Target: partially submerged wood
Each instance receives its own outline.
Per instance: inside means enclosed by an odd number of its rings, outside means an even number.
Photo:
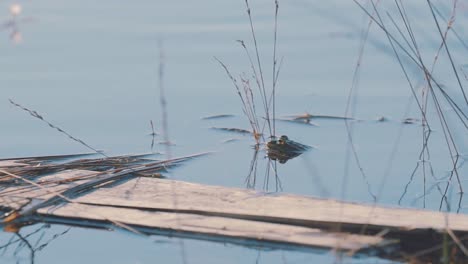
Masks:
[[[100,222],[111,224],[119,223],[134,230],[142,230],[146,233],[174,232],[183,237],[197,237],[205,239],[216,240],[223,238],[224,242],[243,241],[252,240],[273,243],[280,247],[286,244],[303,247],[322,248],[334,248],[344,250],[357,251],[385,245],[390,243],[379,236],[374,236],[336,232],[330,232],[314,228],[234,217],[212,214],[208,212],[192,212],[170,208],[147,206],[137,206],[141,204],[145,204],[144,197],[138,193],[146,189],[152,193],[157,192],[159,197],[163,197],[170,204],[177,207],[179,202],[174,203],[172,192],[176,196],[181,195],[179,191],[173,192],[172,187],[178,188],[185,183],[169,180],[151,181],[155,178],[145,178],[133,179],[119,185],[108,188],[99,187],[84,195],[73,199],[67,194],[74,190],[96,185],[92,183],[112,177],[124,175],[123,171],[107,175],[93,171],[79,170],[67,170],[39,178],[37,182],[42,184],[43,189],[35,186],[24,186],[20,188],[10,187],[3,190],[0,195],[5,203],[11,204],[14,198],[18,201],[8,209],[16,209],[9,219],[17,219],[21,215],[26,216],[35,213],[30,217],[24,219],[29,223],[32,219],[54,223],[63,223],[72,222],[78,225],[96,226]],[[101,192],[89,199],[87,197],[97,191],[112,190],[116,190],[116,200],[106,204],[113,194]],[[21,224],[10,224],[5,227],[9,230],[17,230]],[[187,202],[189,197],[180,200],[184,209],[188,206]],[[95,197],[107,197],[101,201],[96,201]],[[120,203],[120,199],[131,202],[130,204]],[[187,183],[181,190],[184,190],[192,184]],[[194,202],[204,197],[196,196]],[[68,199],[60,199],[63,195]],[[8,196],[13,199],[5,200]],[[212,198],[205,195],[208,200]],[[223,191],[231,190],[227,188]]]
[[[302,114],[300,114],[284,116],[280,118],[277,119],[277,120],[290,122],[302,124],[305,124],[313,126],[318,126],[317,124],[312,122],[312,120],[322,119],[331,120],[354,120],[354,118],[348,117],[339,116],[325,115],[318,115],[306,113]]]
[[[54,194],[40,203],[22,208],[18,213],[21,216],[26,216],[33,213],[38,209],[54,204],[62,202],[71,202],[71,199],[86,192],[105,185],[110,184],[117,183],[121,180],[132,174],[138,174],[144,172],[152,172],[160,170],[165,170],[167,166],[172,166],[184,161],[206,154],[207,153],[201,153],[183,157],[160,161],[155,161],[144,164],[137,163],[123,168],[112,168],[105,172],[99,172],[89,171],[92,178],[85,182],[69,187],[62,191],[54,192],[50,192],[47,188],[43,188],[49,193]],[[19,176],[3,171],[8,176],[18,178]],[[69,178],[81,180],[84,178],[73,175]],[[39,186],[36,182],[33,186]]]
[[[8,222],[10,230],[15,230],[22,222],[41,221],[53,223],[65,223],[94,227],[104,224],[123,226],[131,230],[138,230],[148,234],[175,234],[179,236],[242,243],[246,241],[257,241],[310,248],[329,248],[353,251],[383,249],[384,256],[393,259],[393,255],[388,256],[388,247],[399,247],[405,254],[434,246],[441,242],[441,234],[449,230],[463,238],[468,238],[468,216],[412,209],[384,207],[295,195],[266,193],[249,190],[206,185],[156,178],[134,178],[141,173],[164,169],[168,161],[129,162],[127,166],[102,170],[99,161],[87,159],[82,164],[92,164],[101,171],[78,169],[56,171],[55,165],[48,167],[52,171],[45,175],[34,176],[34,185],[18,185],[0,184],[0,200],[4,214],[4,223]],[[5,177],[12,177],[8,171],[15,166],[1,168]],[[102,164],[113,164],[112,159],[105,160]],[[67,169],[74,162],[65,162]],[[176,163],[188,158],[171,160]],[[80,169],[79,162],[75,162],[74,167]],[[394,244],[394,238],[400,239],[398,244]],[[19,171],[28,171],[27,167]],[[408,246],[412,249],[405,251]]]
[[[42,208],[38,210],[39,217],[51,217],[67,219],[80,219],[84,221],[114,221],[126,224],[138,230],[151,228],[159,230],[171,230],[178,233],[189,233],[214,237],[219,237],[245,239],[252,239],[260,241],[291,244],[301,246],[334,248],[345,250],[358,251],[373,246],[378,246],[384,243],[384,239],[376,236],[358,235],[326,232],[319,229],[249,220],[193,214],[175,213],[136,209],[80,204],[67,204],[63,206]]]
[[[84,156],[93,155],[89,153],[84,153],[82,154],[76,154],[60,155],[56,155],[36,157],[31,157],[13,158],[15,159],[8,158],[0,159],[0,168],[5,168],[26,167],[30,167],[40,165],[45,163],[49,163],[52,161],[60,161],[68,159],[76,158]]]
[[[218,119],[234,117],[234,115],[230,114],[218,114],[216,115],[211,115],[202,117],[201,119],[205,120]]]
[[[365,226],[370,230],[381,231],[385,229],[404,232],[411,231],[424,231],[428,229],[443,231],[447,229],[463,232],[468,232],[468,215],[442,213],[424,210],[385,207],[346,202],[288,194],[266,193],[249,190],[206,185],[163,179],[154,179],[140,178],[137,184],[134,179],[113,188],[101,189],[77,198],[77,202],[90,204],[182,212],[217,216],[313,227],[334,227],[339,225],[344,229],[360,228]],[[176,199],[177,203],[172,202]],[[131,188],[132,192],[128,193]]]
[[[227,132],[231,132],[241,134],[252,134],[254,133],[250,131],[245,129],[238,128],[234,128],[218,127],[211,127],[211,129]]]
[[[0,168],[8,168],[8,173],[18,174],[30,179],[32,178],[41,177],[48,174],[71,169],[84,169],[96,171],[108,171],[112,169],[126,168],[140,164],[150,163],[154,160],[144,158],[149,155],[126,155],[102,158],[86,159],[72,159],[89,154],[81,154],[79,155],[72,155],[52,156],[33,158],[24,158],[16,160],[4,160],[0,161]],[[30,184],[0,172],[0,188],[6,186],[10,183],[17,185],[28,185]],[[1,166],[2,162],[6,166]]]
[[[118,156],[94,159],[75,159],[86,154],[33,157],[14,159],[5,159],[1,160],[8,166],[0,167],[0,197],[6,202],[0,206],[3,213],[2,222],[8,222],[33,213],[38,209],[56,203],[65,201],[70,202],[70,198],[97,187],[101,187],[105,184],[112,184],[124,179],[130,175],[139,176],[143,175],[153,177],[157,175],[156,171],[165,171],[166,168],[174,166],[185,161],[207,153],[202,153],[189,156],[161,161],[150,160],[145,158],[149,154]],[[8,203],[11,198],[20,199],[31,199],[27,204]],[[21,162],[22,166],[9,166]],[[87,168],[92,170],[80,170],[80,168]]]
[[[66,170],[41,177],[36,181],[41,187],[32,185],[16,186],[11,186],[0,190],[0,197],[12,197],[25,198],[48,199],[60,192],[66,190],[83,183],[98,174],[98,172],[85,170]]]
[[[312,114],[305,112],[307,113],[292,115],[284,116],[284,118],[286,118],[290,120],[305,122],[310,122],[310,120],[315,119],[328,119],[337,120],[335,119],[342,120],[352,120],[355,118],[342,116],[326,115],[320,115]]]
[[[4,168],[17,167],[21,167],[28,166],[28,164],[20,161],[18,160],[0,160],[0,167]]]

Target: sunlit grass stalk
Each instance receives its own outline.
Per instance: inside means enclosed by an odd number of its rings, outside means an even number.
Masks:
[[[361,36],[359,49],[358,56],[355,66],[352,79],[351,87],[348,94],[345,111],[345,121],[344,119],[347,135],[348,143],[346,147],[346,157],[343,176],[343,183],[341,187],[341,197],[343,200],[345,195],[349,173],[349,164],[350,166],[349,158],[351,153],[354,159],[357,166],[358,167],[363,180],[366,183],[368,192],[372,198],[374,202],[378,199],[371,188],[370,183],[363,167],[356,148],[355,145],[353,135],[354,128],[353,123],[349,123],[349,119],[348,118],[353,116],[355,111],[356,105],[356,100],[352,100],[354,99],[357,93],[357,89],[359,86],[360,75],[362,63],[366,45],[369,35],[370,30],[374,20],[369,20],[366,29],[361,32]]]
[[[265,140],[264,135],[265,126],[268,128],[270,138],[274,138],[276,131],[275,121],[276,115],[276,92],[279,74],[283,59],[278,64],[277,53],[277,41],[278,21],[279,1],[275,0],[274,25],[274,39],[272,61],[273,59],[272,70],[272,83],[271,89],[266,89],[265,79],[263,69],[262,61],[260,57],[259,46],[257,40],[257,35],[253,21],[252,11],[248,0],[245,0],[245,6],[249,21],[249,26],[255,53],[251,54],[247,46],[243,40],[238,40],[246,55],[252,72],[252,78],[254,79],[256,88],[257,89],[263,106],[264,113],[264,122],[260,124],[255,105],[255,98],[251,83],[245,75],[241,75],[239,79],[234,76],[226,65],[222,61],[215,57],[215,60],[222,66],[235,87],[242,104],[242,110],[249,120],[250,125],[257,144],[261,143],[260,139]]]
[[[385,33],[397,59],[399,64],[402,69],[423,117],[422,120],[422,149],[420,153],[419,160],[411,176],[410,183],[419,167],[421,167],[424,178],[424,196],[423,205],[425,208],[426,186],[426,170],[428,170],[435,179],[430,161],[429,140],[432,131],[427,120],[428,108],[428,99],[433,100],[437,115],[442,127],[443,133],[453,166],[444,192],[437,186],[442,197],[440,207],[442,209],[442,203],[445,201],[448,207],[447,197],[447,193],[449,185],[453,176],[457,178],[460,193],[463,194],[460,178],[457,170],[459,162],[459,153],[455,141],[452,136],[451,129],[442,110],[442,106],[440,100],[441,94],[452,108],[464,125],[466,117],[460,109],[448,95],[444,91],[433,75],[434,68],[443,47],[447,48],[447,54],[450,54],[446,41],[448,33],[451,29],[455,17],[456,3],[454,3],[451,17],[447,22],[447,27],[443,33],[432,8],[431,10],[442,40],[434,58],[430,71],[424,63],[418,45],[403,4],[401,0],[394,0],[397,7],[410,39],[411,43],[388,12],[387,14],[400,35],[409,48],[405,48],[389,31],[386,27],[373,0],[371,1],[373,9],[372,14],[355,1],[365,12]],[[421,69],[426,85],[422,92],[421,99],[417,96],[415,90],[397,51],[397,47],[414,62]],[[409,183],[405,187],[404,193],[400,199],[399,204],[407,191]],[[450,62],[454,71],[456,71],[452,60],[450,57]],[[453,240],[457,242],[458,238],[453,234]],[[428,0],[428,5],[432,7],[432,3]],[[458,74],[455,73],[455,74],[460,85]],[[436,91],[440,91],[442,93],[437,95]],[[460,247],[465,255],[464,248]],[[459,88],[463,90],[461,84]],[[378,195],[382,194],[379,190]],[[460,204],[462,195],[460,195]]]
[[[272,119],[273,123],[273,136],[275,136],[276,130],[275,122],[276,116],[275,117],[276,107],[276,98],[275,94],[276,89],[277,75],[276,69],[277,63],[276,55],[277,49],[277,41],[278,17],[279,5],[278,0],[275,0],[275,12],[274,33],[274,42],[273,57],[272,78],[272,90],[271,99],[272,97],[273,117]]]
[[[237,79],[233,77],[233,76],[228,68],[222,61],[215,57],[215,59],[224,69],[226,73],[234,85],[242,104],[242,110],[248,119],[250,125],[252,129],[252,134],[253,134],[257,144],[259,144],[261,135],[259,123],[257,118],[253,92],[248,81],[242,78],[242,89]]]
[[[458,105],[444,90],[438,81],[436,81],[432,73],[426,66],[419,51],[416,39],[411,27],[403,5],[402,1],[395,1],[404,23],[416,54],[412,54],[406,49],[402,45],[388,30],[381,19],[373,1],[371,1],[374,10],[376,14],[375,16],[365,9],[361,4],[354,0],[357,5],[385,32],[394,51],[398,59],[399,56],[396,48],[403,52],[423,73],[429,91],[423,96],[423,103],[427,97],[430,97],[433,101],[435,106],[437,115],[439,119],[453,165],[451,179],[452,175],[456,175],[459,183],[460,181],[457,169],[458,158],[459,154],[454,140],[452,134],[451,129],[446,120],[445,114],[443,113],[440,98],[440,94],[435,94],[436,89],[452,108],[463,125],[468,130],[467,122],[468,117]],[[423,132],[423,146],[422,157],[424,162],[428,145],[429,137],[431,130],[428,126]],[[423,114],[423,120],[428,121],[425,116],[428,112],[426,104],[418,104]],[[438,29],[442,39],[442,44],[448,49],[444,35],[438,25]],[[460,182],[459,184],[460,192],[463,192]],[[404,66],[399,59],[400,65],[404,70]],[[451,28],[450,19],[447,26]],[[432,6],[432,2],[428,1],[429,6]],[[418,97],[414,95],[415,99],[419,102]],[[445,200],[445,193],[441,200]],[[423,123],[425,126],[427,123]]]
[[[432,76],[435,65],[438,60],[440,52],[446,40],[449,31],[455,18],[456,3],[454,3],[450,20],[447,23],[447,28],[444,34],[442,36],[442,43],[440,44],[433,61],[432,66],[430,71],[424,67],[425,78],[427,85],[422,91],[421,99],[423,103],[422,109],[423,117],[422,127],[423,129],[423,146],[419,160],[422,160],[422,168],[424,180],[424,186],[425,188],[426,176],[426,165],[432,171],[430,160],[430,155],[428,146],[431,130],[427,122],[426,114],[428,111],[428,99],[432,97],[441,123],[449,150],[453,163],[453,168],[452,173],[458,174],[456,170],[458,159],[453,160],[453,150],[455,150],[456,156],[458,156],[455,144],[452,138],[450,130],[447,124],[438,99],[434,92],[432,85],[434,81]],[[411,37],[416,50],[415,54],[421,64],[424,65],[422,61],[421,55],[417,47],[416,41],[407,17],[403,4],[400,0],[399,4],[395,1],[400,12],[402,19],[405,23],[408,33]],[[442,203],[447,200],[444,193],[442,196],[440,207],[442,207]],[[400,199],[400,201],[406,192],[408,184],[406,185],[405,191]],[[425,197],[424,195],[423,204],[425,207]],[[464,124],[465,122],[461,117],[460,119]],[[413,178],[415,172],[414,170],[411,179]],[[455,111],[459,117],[460,117],[459,113]],[[419,161],[416,168],[419,167]],[[461,185],[460,185],[460,190],[462,193]],[[458,182],[460,178],[457,176]],[[448,101],[451,105],[453,104],[449,101]],[[444,91],[441,88],[440,91]]]
[[[259,140],[260,132],[260,127],[258,121],[255,104],[253,92],[251,88],[250,83],[248,79],[241,76],[240,78],[242,83],[245,101],[247,105],[246,106],[246,110],[249,117],[249,121],[251,122],[251,128],[252,126],[254,136],[257,141]]]
[[[416,56],[419,62],[423,67],[424,75],[427,85],[425,89],[423,89],[422,95],[423,107],[422,105],[423,119],[423,149],[421,153],[420,160],[422,160],[422,167],[424,182],[426,177],[425,174],[427,164],[429,164],[425,159],[430,160],[428,145],[431,132],[431,130],[428,126],[426,117],[429,95],[430,95],[434,102],[444,134],[453,164],[453,168],[451,178],[454,172],[457,176],[457,180],[460,181],[456,169],[458,161],[458,157],[454,159],[453,155],[458,156],[458,152],[456,149],[455,143],[451,135],[450,128],[446,122],[439,100],[433,89],[433,83],[437,84],[432,77],[435,64],[437,62],[441,48],[445,42],[446,34],[441,35],[443,39],[434,59],[431,71],[428,70],[424,65],[421,54],[418,49],[416,40],[413,33],[402,2],[399,3],[395,1],[400,11],[401,14],[403,12],[402,19],[407,27],[408,34],[411,36],[416,52],[417,50]],[[447,24],[447,28],[446,33],[451,28],[451,20]],[[441,207],[444,200],[445,202],[445,192],[441,200]],[[452,10],[452,21],[454,18],[455,10]],[[462,190],[461,184],[459,184],[460,192],[464,192]],[[425,198],[424,203],[425,205]]]
[[[254,44],[256,60],[257,60],[257,65],[259,73],[259,77],[261,82],[261,87],[259,87],[259,89],[261,96],[262,101],[264,105],[265,115],[266,120],[269,130],[271,136],[272,134],[272,128],[270,120],[270,113],[268,104],[264,78],[258,45],[252,17],[250,5],[248,0],[245,0],[246,7],[246,11],[248,15],[250,26],[252,38]],[[255,68],[253,64],[254,63],[251,63],[253,68]],[[258,78],[258,76],[255,77]]]
[[[446,34],[448,33],[443,34],[439,23],[434,11],[432,2],[430,0],[426,0],[430,9],[432,15],[437,28],[442,40],[443,45],[445,48],[448,57],[450,61],[451,66],[462,94],[466,104],[468,105],[468,99],[461,81],[450,51],[446,42]],[[453,16],[452,14],[453,19],[449,21],[447,28],[450,29],[454,19],[457,6],[458,0],[454,0],[453,5]]]

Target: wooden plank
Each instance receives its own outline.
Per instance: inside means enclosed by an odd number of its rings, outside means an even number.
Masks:
[[[105,221],[109,223],[121,223],[128,226],[139,227],[155,230],[166,230],[179,233],[190,233],[195,238],[205,238],[202,236],[248,240],[305,246],[310,247],[333,248],[356,251],[361,249],[384,244],[383,238],[371,236],[340,233],[332,233],[313,228],[221,217],[191,214],[164,212],[156,212],[152,210],[146,210],[125,208],[102,205],[98,206],[94,205],[79,204],[76,202],[39,208],[44,202],[56,196],[59,192],[63,193],[82,185],[94,181],[96,172],[83,170],[67,170],[38,178],[35,182],[43,187],[29,186],[10,187],[0,191],[0,201],[4,204],[12,204],[12,201],[21,201],[11,208],[30,211],[32,207],[40,215],[39,219],[52,218],[61,219],[65,222],[79,218],[84,225],[92,226],[91,221]],[[30,204],[26,198],[35,198]],[[86,178],[82,180],[68,182],[78,178]]]
[[[29,198],[10,196],[0,196],[0,209],[3,213],[7,213],[10,211],[14,210],[18,210],[30,203],[31,200]]]
[[[142,227],[165,230],[171,230],[179,232],[222,237],[240,238],[265,242],[285,243],[310,247],[315,247],[334,248],[342,250],[350,250],[354,251],[383,244],[385,240],[376,236],[357,235],[340,233],[329,233],[318,229],[271,223],[219,217],[214,217],[192,214],[174,213],[147,211],[143,210],[79,204],[67,204],[63,206],[43,208],[38,210],[39,214],[44,217],[48,217],[52,216],[57,217],[77,219],[82,219],[84,223],[94,220],[111,222],[114,221],[137,228]]]
[[[65,223],[67,219],[81,219],[90,226],[90,221],[106,221],[110,223],[116,222],[137,227],[143,227],[149,230],[164,230],[177,233],[192,234],[193,238],[207,239],[203,236],[216,237],[226,239],[239,239],[247,241],[258,241],[297,245],[308,247],[335,248],[354,251],[387,243],[383,238],[363,235],[356,235],[341,233],[331,233],[312,228],[238,219],[191,214],[149,211],[117,207],[97,206],[74,203],[42,208],[37,211],[41,219],[48,217],[61,218]],[[55,196],[57,193],[72,189],[76,186],[80,186],[85,182],[91,182],[91,179],[70,182],[66,181],[82,177],[94,176],[96,172],[84,170],[68,170],[36,178],[36,183],[41,184],[42,188],[34,186],[26,186],[8,187],[0,192],[0,203],[5,204],[12,204],[16,202],[12,209],[34,208]],[[30,204],[26,198],[36,198]]]
[[[22,162],[19,160],[0,160],[0,168],[20,167],[29,166],[29,164]]]
[[[111,224],[120,223],[137,228],[141,227],[150,230],[162,230],[166,232],[181,232],[202,239],[206,236],[235,239],[255,240],[313,247],[339,248],[347,250],[355,250],[370,246],[387,245],[389,240],[376,236],[344,234],[367,228],[371,235],[383,230],[391,231],[387,238],[397,237],[402,239],[413,238],[423,241],[427,238],[432,244],[424,245],[424,249],[440,243],[440,239],[432,239],[426,229],[444,230],[449,228],[460,233],[468,233],[468,216],[435,212],[422,210],[376,206],[294,195],[264,193],[251,190],[204,185],[164,179],[148,178],[132,179],[123,183],[115,182],[112,188],[102,188],[101,184],[157,165],[155,165],[106,172],[79,182],[65,182],[69,179],[96,175],[97,172],[84,170],[71,170],[37,178],[36,182],[47,188],[27,187],[9,187],[0,192],[0,199],[18,199],[9,203],[21,208],[17,215],[28,216],[21,212],[40,213],[40,218],[23,218],[26,220],[51,218],[61,220],[65,223],[76,220],[88,226],[101,221]],[[76,197],[76,190],[86,188],[93,191]],[[24,198],[42,198],[25,205]],[[341,233],[332,233],[330,228],[340,226]],[[7,200],[0,200],[1,204],[8,204]],[[65,201],[73,197],[72,204]],[[63,194],[69,198],[60,198]]]
[[[56,185],[51,187],[45,188],[37,184],[27,180],[40,194],[26,192],[30,187],[26,187],[22,186],[18,188],[19,193],[32,197],[33,196],[43,198],[42,203],[36,203],[33,205],[23,207],[20,211],[15,214],[16,217],[23,217],[35,213],[37,209],[60,203],[67,201],[71,198],[80,195],[85,192],[111,184],[116,184],[120,181],[125,180],[126,177],[132,174],[137,175],[140,173],[151,172],[163,169],[169,166],[173,166],[185,161],[207,154],[208,153],[198,153],[193,155],[175,158],[169,160],[157,161],[153,161],[141,164],[140,163],[126,167],[120,168],[113,168],[103,172],[92,172],[94,177],[85,182],[80,183],[73,186],[68,186],[64,189],[59,189],[65,185],[56,183]],[[19,180],[24,179],[19,176],[6,171],[1,171],[9,177]],[[3,195],[10,195],[18,190],[13,189],[3,193]],[[15,218],[9,218],[6,220],[10,221]],[[61,169],[59,168],[54,168],[54,170]],[[44,198],[45,195],[49,195]]]
[[[82,203],[170,211],[229,217],[234,218],[307,226],[324,226],[337,225],[355,227],[365,226],[379,230],[387,228],[394,230],[425,230],[429,229],[444,230],[448,228],[454,231],[468,232],[468,215],[450,214],[423,210],[366,205],[340,201],[285,194],[268,194],[250,190],[212,186],[162,179],[156,179],[140,178],[137,183],[133,180],[109,189],[100,189],[76,199],[76,201]]]
[[[74,186],[84,183],[89,180],[76,180],[69,182],[66,181],[79,178],[84,178],[89,177],[97,173],[93,171],[81,170],[66,170],[59,172],[55,173],[45,176],[39,178],[36,182],[41,185],[42,188],[37,187],[39,186],[27,185],[6,187],[0,191],[0,197],[3,197],[5,200],[7,197],[28,198],[34,198],[47,199],[52,197],[59,192],[66,190]]]
[[[1,157],[0,162],[7,161],[19,162],[30,161],[40,161],[47,160],[45,161],[58,160],[70,158],[74,158],[84,156],[94,155],[98,153],[90,152],[90,153],[72,154],[55,155],[43,156],[30,156],[26,157],[6,158],[2,158]]]

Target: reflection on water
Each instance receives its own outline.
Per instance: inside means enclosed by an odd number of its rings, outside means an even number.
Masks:
[[[289,139],[287,136],[283,135],[277,140],[274,136],[266,145],[266,152],[267,162],[264,173],[262,188],[265,191],[269,191],[271,182],[274,182],[274,191],[278,192],[283,190],[281,180],[278,174],[278,166],[277,162],[284,165],[287,161],[299,156],[310,149],[311,147],[302,144]],[[250,163],[249,172],[245,182],[247,188],[254,189],[256,188],[257,181],[258,161],[259,152],[264,151],[260,149],[260,144],[255,144],[252,159]],[[274,181],[269,180],[272,177]]]
[[[17,3],[16,3],[9,5],[9,10],[10,18],[6,19],[1,25],[1,29],[7,31],[9,35],[10,40],[15,44],[19,44],[23,41],[23,37],[21,32],[20,29],[20,25],[31,22],[34,20],[30,17],[26,17],[26,18],[20,16],[22,12],[23,9],[21,5]]]
[[[93,228],[72,227],[53,224],[36,224],[23,229],[19,232],[13,233],[6,233],[0,240],[0,257],[1,263],[31,264],[44,263],[114,263],[118,264],[135,263],[154,263],[154,259],[163,258],[165,263],[182,263],[178,252],[176,239],[180,234],[172,232],[161,232],[161,234],[132,235],[104,226]],[[320,263],[330,263],[337,259],[333,255],[327,254],[327,250],[300,248],[272,243],[249,242],[244,240],[218,240],[208,241],[192,240],[188,234],[184,239],[187,249],[188,258],[187,263],[219,263],[220,256],[227,257],[222,263],[238,263],[238,254],[242,254],[244,263],[290,263],[307,262],[320,260]],[[206,254],[206,248],[215,249],[214,253]],[[337,252],[337,256],[348,257],[343,253]],[[360,259],[349,259],[350,263],[354,263]]]
[[[310,149],[310,147],[294,141],[289,139],[286,135],[282,135],[279,139],[273,138],[267,143],[267,154],[270,159],[275,161],[278,160],[282,164],[286,163],[289,160],[299,156],[306,151]]]
[[[16,259],[17,263],[24,263],[20,260],[27,260],[27,263],[35,264],[36,254],[43,250],[50,244],[68,233],[71,229],[71,227],[64,227],[59,231],[50,231],[50,224],[41,224],[38,228],[25,232],[18,231],[11,233],[10,239],[5,243],[0,246],[0,255],[4,258],[9,258]]]
[[[245,168],[249,165],[249,174],[245,181],[246,187],[303,194],[368,201],[367,188],[360,180],[349,180],[346,195],[339,193],[343,170],[345,137],[341,119],[333,121],[329,118],[342,115],[344,90],[351,82],[350,72],[356,56],[356,43],[369,21],[351,1],[304,1],[282,2],[279,49],[285,58],[278,95],[278,114],[310,112],[331,114],[320,119],[320,126],[313,126],[317,116],[308,114],[295,116],[278,125],[279,134],[298,135],[298,142],[321,147],[310,157],[295,158],[288,152],[275,151],[275,145],[268,149],[244,150],[252,142],[241,137],[233,144],[218,145],[222,140],[204,125],[193,121],[204,115],[221,127],[243,127],[245,120],[238,121],[239,105],[231,102],[235,96],[211,59],[213,55],[220,56],[236,69],[245,64],[245,58],[239,55],[233,41],[249,31],[241,1],[218,3],[204,0],[195,2],[174,3],[166,1],[141,1],[138,5],[108,1],[84,2],[31,1],[12,4],[2,2],[5,15],[1,23],[2,33],[15,43],[23,41],[22,33],[27,34],[26,44],[11,49],[10,45],[2,46],[1,79],[4,94],[42,112],[55,123],[100,149],[112,154],[148,152],[148,119],[160,124],[155,103],[156,49],[154,40],[164,33],[167,40],[167,91],[171,97],[171,127],[171,137],[181,144],[172,151],[180,155],[207,150],[217,150],[218,154],[177,171],[173,176],[201,183],[237,187],[244,185]],[[466,129],[461,126],[451,132],[459,132],[459,155],[450,155],[461,160],[453,165],[447,158],[443,127],[437,127],[438,120],[432,120],[435,126],[431,138],[431,155],[420,156],[421,127],[387,122],[356,124],[355,139],[357,150],[373,189],[389,174],[380,198],[381,203],[438,209],[442,203],[448,210],[468,211],[457,193],[466,182]],[[409,92],[398,67],[388,61],[395,62],[394,53],[374,23],[369,34],[359,90],[358,117],[364,120],[380,116],[379,121],[398,120],[412,124],[421,122],[420,112],[413,108],[407,113],[402,113]],[[5,96],[0,102],[2,129],[1,153],[3,157],[83,152],[82,148],[34,121],[24,118],[9,106]],[[440,45],[439,32],[428,26],[434,24],[430,15],[420,11],[428,8],[420,3],[408,3],[407,10],[412,20],[417,21],[414,29],[423,55],[431,61]],[[465,39],[466,14],[459,12],[449,32],[448,46],[464,69],[462,81],[466,81],[466,45],[458,42]],[[254,3],[262,60],[270,44],[272,1],[259,0]],[[456,85],[447,78],[453,74],[442,53],[437,74],[450,92]],[[450,16],[450,2],[437,1],[434,6],[443,25]],[[403,55],[402,60],[412,78],[418,79],[419,70]],[[33,20],[23,16],[30,12],[41,19],[40,25],[32,30],[24,25]],[[404,26],[395,9],[387,9],[402,30]],[[359,171],[351,164],[349,169],[350,179],[359,179]],[[224,124],[223,115],[211,116],[216,112],[237,114]],[[334,31],[349,37],[330,39]],[[151,150],[155,149],[155,133],[152,127]],[[24,250],[28,248],[27,244],[15,235]],[[466,11],[466,4],[460,1],[460,10]],[[401,128],[401,136],[395,144],[395,136]],[[244,256],[244,251],[240,250],[233,257]],[[314,256],[310,262],[319,262],[320,257]],[[306,29],[305,24],[322,26]],[[395,36],[399,36],[396,28],[392,28]],[[387,6],[393,3],[380,1]],[[450,114],[456,118],[457,111]],[[327,177],[316,177],[319,173]]]
[[[330,255],[327,249],[319,248],[301,247],[272,242],[250,241],[233,237],[219,238],[207,235],[179,232],[172,230],[163,230],[134,226],[135,233],[125,234],[119,227],[98,221],[75,219],[63,220],[46,217],[42,219],[35,219],[46,223],[30,221],[19,230],[9,233],[4,233],[0,240],[0,260],[4,263],[105,263],[112,258],[112,263],[128,263],[128,259],[144,261],[141,263],[148,263],[155,258],[143,252],[148,250],[156,254],[167,254],[164,259],[171,259],[170,263],[181,263],[176,251],[177,247],[176,238],[183,238],[187,247],[188,263],[199,263],[200,258],[206,260],[219,260],[216,254],[206,254],[206,246],[223,251],[221,255],[239,251],[252,255],[246,263],[288,263],[285,259],[296,259],[300,257],[300,263],[310,263],[301,258],[310,258],[314,264],[319,259],[326,261],[321,263],[363,263],[363,257],[369,261],[376,257],[388,260],[392,263],[440,263],[443,258],[450,259],[451,263],[466,263],[466,259],[456,242],[450,240],[449,235],[432,230],[421,231],[420,233],[395,233],[387,238],[395,240],[384,245],[358,252],[343,252],[339,250]],[[79,257],[90,248],[94,249],[90,252],[108,253],[102,256],[92,255]],[[280,254],[281,258],[267,260],[273,255]],[[222,263],[239,263],[231,258]],[[108,237],[101,243],[94,244],[95,240],[100,242],[100,237]],[[459,236],[460,242],[466,241],[468,236]],[[57,250],[65,250],[64,254],[57,254]],[[377,260],[364,263],[382,263]],[[260,260],[260,253],[266,258]],[[202,240],[190,240],[194,238]],[[86,234],[80,238],[82,233]]]
[[[277,192],[282,191],[283,189],[280,178],[278,174],[278,169],[276,160],[271,160],[273,159],[268,158],[266,162],[267,162],[265,169],[265,172],[259,174],[263,176],[263,182],[261,182],[262,190],[267,191],[271,191],[270,186],[272,182],[274,183],[274,191]],[[257,144],[254,146],[254,150],[251,162],[250,163],[249,171],[248,175],[245,180],[246,187],[250,189],[256,189],[258,180],[258,161],[259,153],[262,152],[263,154],[263,150],[260,150],[260,146],[261,145]],[[263,158],[261,162],[265,162]],[[273,182],[270,178],[273,177]]]

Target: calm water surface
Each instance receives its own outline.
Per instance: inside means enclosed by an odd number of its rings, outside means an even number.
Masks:
[[[46,119],[93,146],[110,154],[146,153],[151,151],[150,120],[154,122],[158,132],[162,132],[158,85],[158,40],[163,39],[165,62],[164,82],[167,94],[170,139],[177,144],[170,149],[174,157],[212,150],[211,155],[190,162],[167,173],[168,177],[191,182],[245,188],[253,155],[253,137],[209,129],[213,127],[249,128],[233,86],[213,57],[221,58],[236,74],[250,70],[243,52],[235,40],[244,39],[250,46],[249,29],[243,1],[83,1],[69,2],[46,0],[47,1],[19,1],[23,9],[18,27],[23,42],[15,45],[10,37],[11,28],[0,31],[0,106],[1,116],[0,157],[28,156],[86,152],[86,148],[68,139],[9,103],[11,99],[44,115]],[[268,162],[263,151],[259,152],[255,189],[344,199],[371,203],[373,192],[383,204],[396,205],[417,163],[422,141],[422,127],[418,124],[402,125],[401,120],[408,117],[420,118],[416,104],[412,101],[408,85],[381,31],[373,26],[363,61],[355,105],[357,121],[352,121],[354,141],[365,175],[361,174],[353,158],[346,152],[347,136],[344,121],[323,119],[314,121],[318,126],[277,121],[277,133],[315,148],[305,154],[278,166],[278,178],[271,174],[267,185],[265,174]],[[352,1],[281,1],[280,5],[278,53],[284,57],[277,98],[279,116],[305,113],[343,116],[358,54],[361,31],[369,21]],[[30,241],[36,249],[34,263],[181,263],[179,242],[175,239],[160,237],[143,238],[124,232],[112,232],[41,224],[22,229],[21,235],[31,234]],[[227,244],[183,239],[189,263],[255,263],[333,263],[337,256],[327,251],[307,252],[271,250],[260,247],[251,248]],[[258,0],[251,3],[262,57],[270,75],[274,1]],[[434,187],[437,181],[427,175],[426,182],[418,170],[401,205],[422,208],[426,188],[426,208],[438,209],[441,196]],[[451,164],[441,128],[435,127],[431,143],[431,160],[436,178],[444,180]],[[427,13],[414,12],[415,27],[421,39],[421,49],[431,61],[440,42]],[[31,263],[30,250],[17,244],[0,250],[0,263]],[[442,58],[436,75],[452,94],[457,95],[455,83],[447,60]],[[0,16],[4,21],[10,20],[9,7],[14,1],[1,1]],[[461,154],[468,152],[466,135],[456,136]],[[343,259],[347,263],[388,263],[378,259]],[[458,186],[454,184],[449,193],[455,208],[459,199]],[[206,120],[200,118],[216,114],[234,114],[233,118]],[[453,41],[453,54],[467,53],[458,42]],[[408,63],[408,69],[414,81],[419,80],[417,69]],[[14,235],[0,232],[0,242],[5,245]],[[456,29],[463,35],[462,21],[466,20],[462,13],[457,19]],[[428,6],[408,5],[408,12],[418,11]],[[449,14],[449,7],[440,4],[441,13]],[[430,110],[430,119],[437,123],[435,110]],[[154,151],[164,152],[164,146],[156,145]],[[383,115],[389,122],[376,122]],[[463,200],[459,211],[465,212]],[[468,63],[458,58],[459,65]],[[467,165],[459,170],[467,173]]]

